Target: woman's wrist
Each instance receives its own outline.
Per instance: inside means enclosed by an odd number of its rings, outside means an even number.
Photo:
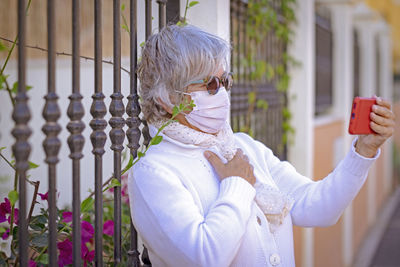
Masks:
[[[368,158],[373,158],[377,154],[378,150],[377,148],[372,148],[366,145],[359,141],[361,140],[359,138],[355,144],[355,151],[362,156]]]

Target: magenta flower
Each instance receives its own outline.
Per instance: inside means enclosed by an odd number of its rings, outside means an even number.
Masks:
[[[19,215],[19,211],[18,208],[14,208],[14,224],[18,224]],[[8,223],[11,224],[11,214],[8,218]]]
[[[94,234],[94,230],[93,225],[86,221],[82,221],[81,224],[81,236],[82,242],[84,242],[85,243],[90,241],[90,239],[92,239]]]
[[[84,266],[86,267],[87,265],[87,263],[92,262],[94,258],[95,252],[95,250],[91,250],[93,251],[88,252],[83,259],[84,259]]]
[[[103,234],[105,234],[109,236],[113,236],[114,232],[114,224],[113,220],[110,220],[106,221],[103,225]]]
[[[8,198],[4,198],[5,201],[0,204],[0,223],[6,221],[6,215],[10,213],[11,213],[11,204]]]
[[[34,261],[30,259],[29,261],[29,265],[27,266],[32,267],[37,267],[36,261],[35,263]]]
[[[9,237],[10,229],[7,229],[6,232],[3,233],[2,238],[4,240],[5,240]]]
[[[44,194],[38,193],[38,194],[41,198],[41,200],[48,200],[48,192],[47,192]]]
[[[66,265],[74,263],[73,262],[73,254],[72,250],[73,248],[72,242],[68,239],[64,240],[64,241],[57,243],[57,247],[59,250],[59,256],[58,261],[59,267],[62,267]]]
[[[67,223],[72,221],[72,212],[70,212],[66,211],[68,212],[63,212],[62,214],[62,218],[63,218],[62,222]]]
[[[92,262],[94,258],[94,256],[95,250],[89,251],[85,243],[81,243],[81,257],[84,261],[84,266],[87,266],[87,263]]]

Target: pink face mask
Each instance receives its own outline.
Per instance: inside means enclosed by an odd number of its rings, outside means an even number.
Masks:
[[[212,95],[205,91],[198,91],[189,93],[196,106],[193,109],[189,114],[185,115],[186,120],[192,125],[196,127],[205,132],[214,134],[221,130],[228,119],[230,108],[230,103],[229,96],[225,88],[221,87],[216,95]]]

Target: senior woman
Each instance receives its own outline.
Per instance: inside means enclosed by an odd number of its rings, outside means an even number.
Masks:
[[[393,134],[394,116],[390,109],[390,104],[378,98],[371,114],[371,127],[377,134],[359,137],[334,171],[321,181],[316,182],[299,174],[288,162],[282,162],[263,144],[242,133],[233,134],[228,122],[230,103],[228,92],[232,85],[232,78],[227,67],[229,45],[222,39],[192,26],[168,26],[150,37],[142,51],[142,58],[138,69],[142,110],[152,136],[171,117],[173,106],[192,100],[196,106],[192,110],[178,115],[176,121],[162,130],[163,141],[158,145],[152,146],[134,167],[129,176],[130,205],[133,222],[147,248],[153,266],[252,266],[295,266],[292,226],[296,225],[305,227],[324,226],[335,224],[343,211],[356,195],[366,179],[369,168],[379,154],[379,147]]]

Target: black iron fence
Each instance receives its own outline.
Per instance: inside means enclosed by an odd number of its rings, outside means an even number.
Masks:
[[[234,131],[246,131],[256,139],[261,141],[274,151],[274,153],[282,159],[286,159],[286,149],[283,125],[284,119],[284,110],[287,104],[286,93],[278,90],[279,75],[276,75],[270,80],[265,73],[260,79],[253,79],[251,73],[251,68],[246,60],[249,56],[249,46],[256,46],[253,61],[263,61],[267,63],[269,68],[276,69],[282,64],[286,46],[276,35],[272,29],[267,33],[266,37],[257,44],[249,38],[247,32],[248,10],[248,1],[238,0],[231,0],[231,37],[233,48],[231,59],[231,68],[234,73],[235,80],[231,95],[231,123]],[[280,1],[270,0],[271,4],[279,16],[280,10]]]
[[[121,182],[121,154],[125,137],[124,126],[128,126],[126,134],[131,155],[136,158],[139,141],[143,133],[144,139],[148,141],[148,131],[146,124],[141,132],[139,128],[143,122],[139,117],[140,107],[138,102],[136,69],[138,57],[137,48],[137,0],[130,0],[130,85],[130,91],[126,108],[122,101],[124,97],[121,90],[121,5],[119,0],[113,0],[113,89],[112,100],[108,110],[112,116],[108,122],[112,129],[109,134],[112,144],[111,148],[114,152],[114,177]],[[28,141],[32,130],[27,126],[31,115],[28,105],[28,98],[26,92],[26,12],[27,0],[18,0],[18,88],[15,107],[12,115],[15,125],[12,134],[17,139],[12,148],[19,180],[18,262],[20,266],[28,266],[29,242],[26,199],[26,173],[29,167],[28,160],[31,151],[31,147]],[[48,92],[45,97],[46,103],[42,113],[46,122],[42,129],[46,136],[43,145],[46,156],[45,161],[48,165],[49,196],[48,200],[49,210],[48,226],[49,230],[48,250],[49,258],[49,266],[57,266],[57,225],[56,188],[58,155],[61,143],[58,135],[61,130],[58,120],[60,116],[55,78],[56,68],[55,62],[56,52],[56,12],[54,0],[47,0],[48,61]],[[86,125],[82,120],[85,112],[80,91],[80,0],[72,0],[72,91],[69,97],[70,101],[67,113],[70,120],[67,127],[70,134],[68,141],[73,172],[73,191],[72,216],[73,266],[83,266],[81,255],[81,229],[80,218],[81,214],[80,183],[80,160],[83,156],[82,151],[85,141],[82,133]],[[95,29],[94,44],[95,58],[94,79],[95,83],[92,104],[90,111],[92,118],[89,124],[92,129],[90,138],[92,143],[95,166],[94,204],[95,208],[95,255],[94,260],[96,266],[103,266],[103,240],[102,157],[105,152],[105,144],[107,137],[105,130],[107,122],[104,118],[107,112],[102,87],[102,0],[94,0],[94,21]],[[122,254],[121,241],[121,187],[114,187],[114,265],[121,263]],[[131,245],[129,253],[129,266],[140,266],[139,253],[137,247],[137,234],[131,222]],[[152,0],[145,0],[145,6],[146,22],[145,27],[146,39],[151,34],[152,26]],[[159,29],[166,25],[166,0],[156,0],[159,7]],[[125,113],[129,116],[126,120],[122,117]]]

